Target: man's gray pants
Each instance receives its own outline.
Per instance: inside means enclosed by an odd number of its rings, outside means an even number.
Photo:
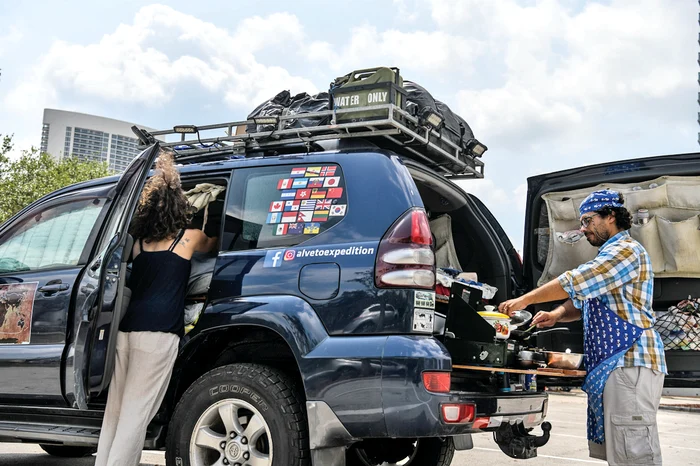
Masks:
[[[116,354],[115,369],[110,383],[106,408],[100,435],[95,466],[135,466],[139,464],[144,444],[147,426],[155,415],[165,395],[178,351],[179,337],[175,334],[160,332],[118,332]]]
[[[626,367],[615,369],[610,375],[606,383],[603,396],[604,410],[605,444],[599,445],[589,441],[590,457],[608,461],[610,466],[635,466],[662,465],[662,459],[656,417],[663,389],[664,374],[645,367]]]

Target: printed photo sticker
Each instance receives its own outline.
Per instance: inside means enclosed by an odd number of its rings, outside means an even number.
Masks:
[[[290,176],[294,178],[295,177],[304,177],[306,172],[306,167],[299,167],[291,169],[291,173]]]
[[[38,282],[30,283],[19,283],[0,285],[0,344],[29,344],[31,339],[31,331],[35,294],[38,286]]]

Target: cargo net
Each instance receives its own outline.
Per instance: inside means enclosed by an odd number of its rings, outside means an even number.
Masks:
[[[700,351],[700,298],[689,298],[669,308],[668,312],[659,317],[655,325],[656,330],[660,333],[664,346],[664,350]]]

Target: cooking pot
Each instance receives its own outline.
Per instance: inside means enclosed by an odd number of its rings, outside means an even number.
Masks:
[[[546,351],[547,361],[548,367],[555,368],[575,370],[579,368],[583,360],[583,354],[562,352],[556,352]]]
[[[508,339],[510,336],[510,316],[497,312],[489,311],[483,311],[477,313],[496,329],[496,339]]]

